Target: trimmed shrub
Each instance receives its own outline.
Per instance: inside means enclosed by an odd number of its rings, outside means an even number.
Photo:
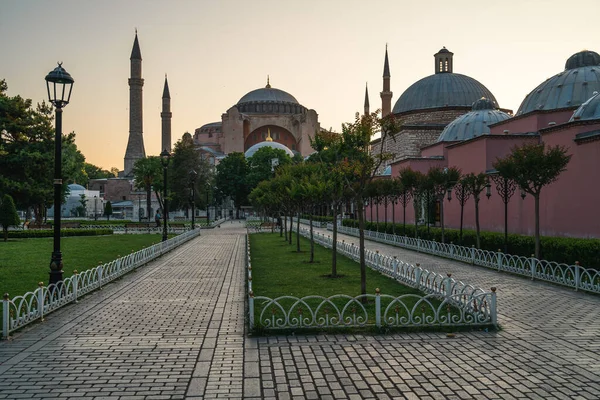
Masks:
[[[113,230],[109,229],[62,229],[61,232],[61,237],[72,236],[88,236],[109,235],[113,234]],[[55,231],[47,229],[41,229],[39,230],[9,231],[9,238],[30,238],[53,237]]]

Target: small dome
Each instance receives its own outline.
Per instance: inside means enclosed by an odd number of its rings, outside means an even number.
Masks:
[[[597,53],[589,51],[584,51],[575,54],[568,59],[565,66],[566,70],[555,75],[541,84],[526,96],[515,115],[523,115],[535,111],[541,110],[545,111],[565,108],[578,107],[591,97],[594,91],[600,91],[600,57]]]
[[[68,188],[70,192],[77,191],[84,191],[87,189],[81,185],[77,184],[70,184],[69,183]]]
[[[495,109],[494,104],[485,97],[473,103],[472,111],[457,118],[449,124],[445,128],[440,135],[437,141],[442,142],[461,141],[471,139],[478,136],[485,135],[490,133],[489,125],[509,119],[510,115]]]
[[[451,73],[438,73],[424,78],[411,85],[400,97],[397,101],[393,109],[393,113],[399,113],[416,110],[455,106],[470,107],[474,102],[482,97],[488,98],[495,104],[497,104],[495,97],[483,84],[472,78],[461,74]]]
[[[439,50],[438,54],[441,53],[450,53],[450,51],[444,46],[443,48]]]
[[[584,50],[574,54],[566,61],[565,66],[565,70],[573,69],[578,68],[589,66],[595,66],[600,65],[600,55],[592,51]]]
[[[290,94],[282,90],[268,87],[269,88],[262,88],[254,90],[250,92],[245,95],[238,101],[237,105],[252,102],[275,102],[288,103],[299,104],[297,100]]]
[[[600,119],[600,96],[598,92],[595,92],[593,96],[580,106],[574,113],[569,122],[580,120],[593,120]]]
[[[245,153],[245,157],[248,158],[252,157],[260,148],[267,147],[272,147],[272,148],[284,150],[290,157],[294,157],[294,153],[289,148],[282,144],[277,142],[271,141],[264,141],[251,146]]]

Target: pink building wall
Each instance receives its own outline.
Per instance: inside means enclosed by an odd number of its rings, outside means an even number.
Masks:
[[[407,167],[425,174],[432,166],[457,166],[463,174],[489,171],[497,158],[509,154],[512,148],[528,142],[542,141],[551,146],[561,145],[567,147],[572,157],[566,171],[559,176],[558,180],[542,189],[540,203],[540,228],[542,235],[557,236],[590,237],[600,238],[600,161],[600,140],[575,143],[575,135],[600,129],[600,123],[576,122],[548,128],[548,121],[563,121],[572,115],[572,110],[567,112],[546,113],[496,125],[492,128],[492,133],[502,125],[510,130],[511,134],[488,135],[457,144],[430,146],[423,151],[423,155],[429,157],[408,159],[392,164],[392,176],[398,176],[400,170]],[[533,235],[535,226],[534,199],[529,194],[522,200],[518,187],[508,205],[508,232]],[[491,196],[488,200],[483,190],[480,201],[480,224],[482,230],[504,232],[504,205],[492,181]],[[444,200],[444,216],[446,228],[458,228],[460,224],[460,206],[453,191],[453,201]],[[471,195],[464,208],[464,229],[475,229],[475,217],[474,202]],[[414,225],[414,207],[411,201],[406,208],[406,222]],[[541,136],[528,136],[516,134],[521,129],[541,132]],[[402,223],[402,205],[395,206],[396,223]],[[384,206],[379,205],[379,220],[383,222]],[[388,206],[388,222],[392,221],[391,206]],[[367,207],[367,219],[370,219],[370,209]],[[429,158],[437,155],[445,158]]]

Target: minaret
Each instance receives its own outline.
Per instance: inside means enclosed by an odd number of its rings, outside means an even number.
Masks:
[[[131,66],[129,82],[130,90],[130,100],[129,137],[127,147],[124,159],[124,176],[131,176],[134,164],[137,160],[145,157],[145,152],[143,138],[143,111],[142,90],[144,82],[142,78],[142,59],[136,29],[136,34],[130,59],[130,66]]]
[[[382,117],[388,116],[391,112],[391,101],[393,93],[390,90],[390,74],[388,56],[387,47],[386,43],[385,59],[384,63],[383,80],[383,90],[380,94],[382,101]]]
[[[170,110],[170,96],[167,78],[165,73],[165,80],[163,93],[162,98],[162,110],[161,114],[162,124],[162,146],[160,150],[165,150],[171,151],[171,122],[172,114]]]
[[[368,91],[368,86],[366,83],[365,92],[364,111],[364,115],[369,115],[370,113],[370,109]]]

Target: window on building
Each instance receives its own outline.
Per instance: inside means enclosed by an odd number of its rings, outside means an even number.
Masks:
[[[444,64],[444,71],[447,72],[448,72],[448,59],[445,59]]]

